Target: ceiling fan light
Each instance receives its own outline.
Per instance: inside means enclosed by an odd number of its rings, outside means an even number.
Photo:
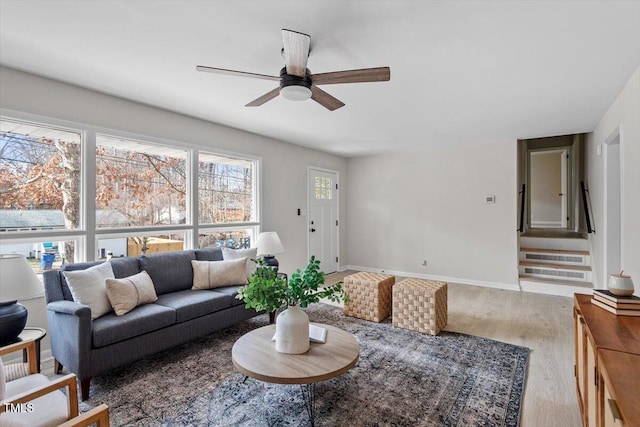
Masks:
[[[285,99],[293,101],[303,101],[311,98],[312,94],[311,90],[305,86],[293,85],[288,86],[280,88],[280,95],[284,97]]]

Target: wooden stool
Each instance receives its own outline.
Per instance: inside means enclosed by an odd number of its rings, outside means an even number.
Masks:
[[[447,283],[410,278],[406,278],[393,287],[393,317],[392,322],[393,326],[416,331],[436,335],[447,325]]]
[[[376,322],[380,322],[385,319],[391,314],[392,306],[392,288],[395,282],[395,277],[391,275],[377,273],[361,272],[345,277],[344,282],[344,288],[351,301],[344,304],[344,314],[350,316]]]

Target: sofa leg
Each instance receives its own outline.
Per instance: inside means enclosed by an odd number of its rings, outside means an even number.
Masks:
[[[81,398],[83,402],[89,398],[90,385],[91,377],[90,377],[83,380],[81,380],[80,389],[81,387]]]
[[[54,359],[54,373],[56,374],[60,374],[63,368],[63,366],[58,360]]]

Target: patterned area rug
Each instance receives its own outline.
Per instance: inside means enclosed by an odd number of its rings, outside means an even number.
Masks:
[[[343,376],[316,385],[316,426],[518,426],[527,370],[529,349],[469,335],[445,332],[435,337],[395,328],[388,321],[378,324],[344,316],[341,310],[324,304],[318,304],[305,310],[313,322],[330,324],[351,332],[359,340],[361,353],[358,364]],[[101,403],[109,404],[112,425],[193,426],[308,426],[309,422],[300,386],[268,384],[250,378],[243,382],[244,376],[234,370],[231,360],[231,349],[235,340],[250,330],[268,324],[267,316],[263,315],[217,333],[124,367],[93,379],[90,399],[80,405],[82,412]]]

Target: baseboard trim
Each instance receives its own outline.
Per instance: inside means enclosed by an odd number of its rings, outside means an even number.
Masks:
[[[48,362],[54,359],[53,358],[52,353],[50,349],[45,349],[47,350],[41,350],[41,365],[44,365],[46,361],[47,362]],[[6,360],[5,364],[22,363],[23,363],[22,355],[20,350],[15,353],[20,355],[19,356],[13,357],[10,359]]]
[[[521,291],[519,284],[511,284],[496,282],[473,280],[455,277],[424,274],[383,269],[379,269],[361,266],[348,265],[342,267],[339,271],[352,270],[391,274],[395,276],[409,277],[414,278],[429,280],[441,281],[449,283],[455,283],[468,285],[502,289],[516,291]]]

